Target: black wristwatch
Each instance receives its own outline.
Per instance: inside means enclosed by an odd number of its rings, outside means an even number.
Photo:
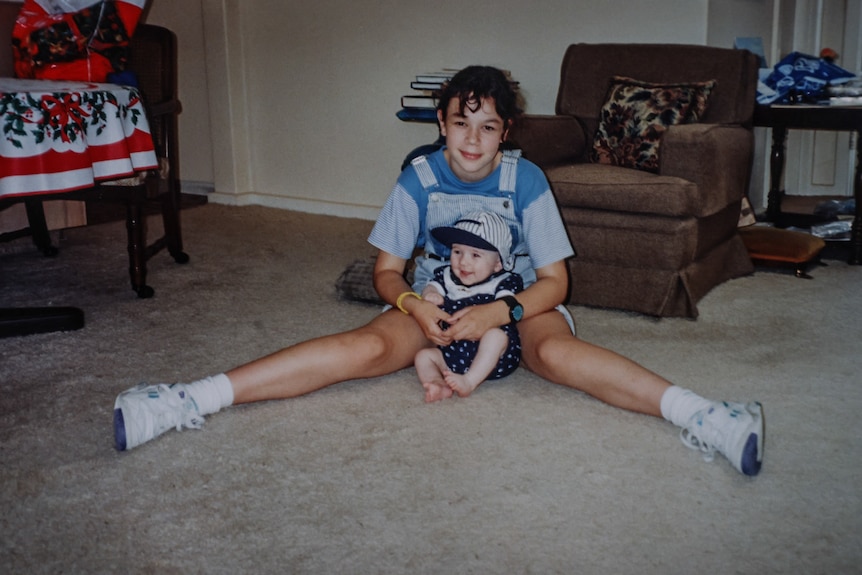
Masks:
[[[524,315],[524,311],[523,307],[514,296],[504,296],[499,299],[505,302],[509,308],[509,317],[512,323],[520,322]]]

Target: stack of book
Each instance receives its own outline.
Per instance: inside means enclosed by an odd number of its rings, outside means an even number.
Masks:
[[[399,119],[407,121],[417,121],[432,122],[436,121],[436,115],[437,97],[442,87],[458,70],[452,69],[444,69],[437,72],[416,75],[410,86],[416,93],[401,96],[401,109],[397,114]]]
[[[416,93],[401,96],[401,109],[397,114],[399,119],[407,121],[436,122],[436,110],[440,91],[445,83],[460,70],[445,68],[437,72],[416,75],[410,86]],[[519,83],[511,79],[511,72],[505,71],[513,87],[517,89]]]

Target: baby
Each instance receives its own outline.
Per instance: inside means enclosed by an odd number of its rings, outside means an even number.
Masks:
[[[479,341],[455,341],[448,345],[424,349],[418,352],[414,361],[418,376],[426,392],[425,401],[431,402],[451,397],[455,392],[461,397],[469,396],[485,379],[499,379],[512,373],[520,363],[520,339],[515,323],[523,313],[523,309],[513,295],[524,289],[521,276],[505,269],[511,267],[512,235],[506,222],[498,215],[488,212],[473,212],[460,219],[452,227],[439,227],[432,230],[433,237],[452,250],[449,263],[436,269],[434,279],[429,281],[421,294],[423,299],[442,307],[449,315],[468,306],[490,303],[498,299],[505,299],[510,309],[511,323],[486,331]]]

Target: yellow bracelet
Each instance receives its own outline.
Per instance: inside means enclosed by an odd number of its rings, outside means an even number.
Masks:
[[[410,291],[403,293],[399,295],[396,301],[396,307],[404,313],[409,314],[407,310],[402,307],[403,300],[407,297],[414,297],[421,300],[422,298],[418,293]]]

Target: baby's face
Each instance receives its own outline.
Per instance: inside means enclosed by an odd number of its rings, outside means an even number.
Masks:
[[[470,286],[481,282],[502,269],[502,264],[498,252],[455,243],[452,247],[450,262],[453,272],[464,285]]]

